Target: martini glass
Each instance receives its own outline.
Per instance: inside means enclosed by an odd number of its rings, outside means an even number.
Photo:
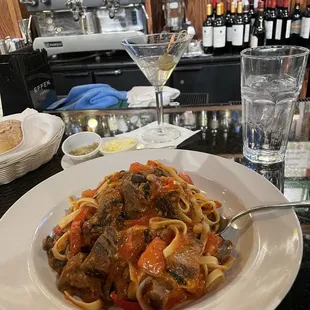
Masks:
[[[164,125],[163,104],[163,88],[190,42],[193,37],[185,32],[181,32],[179,33],[164,33],[138,36],[126,39],[122,41],[122,45],[144,74],[151,84],[155,87],[157,116],[158,126],[155,128],[147,130],[143,135],[144,140],[151,143],[163,143],[172,141],[176,139],[180,136],[180,131],[172,127],[168,127]]]

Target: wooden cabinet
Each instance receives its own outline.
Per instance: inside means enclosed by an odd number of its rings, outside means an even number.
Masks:
[[[0,0],[0,12],[1,16],[0,21],[0,39],[4,39],[7,36],[11,36],[12,38],[21,37],[21,36],[18,24],[18,20],[22,20],[22,14],[19,2],[19,0]]]

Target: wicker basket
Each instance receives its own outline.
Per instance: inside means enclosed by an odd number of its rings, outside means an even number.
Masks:
[[[31,150],[21,157],[5,163],[0,164],[0,185],[9,183],[15,179],[20,177],[31,171],[32,171],[38,168],[43,164],[51,160],[56,153],[59,147],[62,137],[64,133],[64,126],[63,126],[50,141],[44,144],[39,147],[31,149]]]

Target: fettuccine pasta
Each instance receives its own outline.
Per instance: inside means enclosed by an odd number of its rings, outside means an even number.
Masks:
[[[232,242],[223,239],[218,233],[220,217],[218,210],[221,206],[220,202],[206,197],[193,183],[188,175],[157,161],[149,161],[145,164],[133,163],[127,171],[123,170],[106,176],[96,189],[85,190],[79,199],[72,196],[68,198],[69,210],[54,229],[51,235],[46,237],[42,247],[47,251],[49,264],[59,275],[57,286],[67,300],[82,309],[91,310],[107,309],[107,305],[111,302],[125,310],[134,310],[169,309],[181,303],[196,300],[215,288],[225,279],[224,272],[233,265],[235,258],[231,256]]]

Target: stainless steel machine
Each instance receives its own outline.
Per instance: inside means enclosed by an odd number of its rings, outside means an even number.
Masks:
[[[32,20],[36,23],[39,35],[33,42],[33,49],[46,49],[49,56],[58,54],[67,53],[91,51],[101,51],[122,49],[121,44],[122,39],[132,36],[140,35],[146,33],[146,25],[147,15],[144,5],[144,0],[19,0],[26,5],[29,12],[32,16]]]

